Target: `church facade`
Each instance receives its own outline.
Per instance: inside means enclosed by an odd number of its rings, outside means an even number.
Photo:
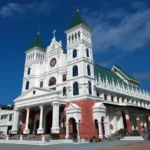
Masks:
[[[92,30],[77,11],[70,25],[66,31],[67,47],[67,51],[65,54],[62,48],[62,42],[56,40],[54,30],[54,36],[49,46],[45,48],[40,37],[39,32],[26,52],[26,56],[24,68],[24,75],[21,95],[14,100],[15,107],[12,130],[11,131],[12,134],[50,134],[58,137],[59,138],[71,138],[75,135],[78,139],[83,138],[90,138],[94,136],[100,138],[107,138],[116,133],[121,129],[127,129],[130,133],[134,130],[140,131],[144,128],[149,127],[150,115],[150,96],[148,92],[144,91],[139,88],[139,82],[127,73],[120,67],[118,65],[114,65],[111,70],[94,63],[92,41],[91,36]]]

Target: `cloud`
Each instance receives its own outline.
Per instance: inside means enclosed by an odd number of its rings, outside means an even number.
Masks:
[[[105,67],[112,67],[113,63],[114,64],[121,59],[123,59],[121,58],[125,56],[123,55],[117,55],[117,56],[110,60],[110,59],[107,61],[99,62],[99,64]]]
[[[16,3],[9,3],[6,5],[0,8],[0,17],[4,18],[8,18],[13,16],[20,15],[27,13],[29,14],[29,12],[32,16],[35,12],[35,14],[46,14],[50,12],[53,5],[53,3],[49,1],[43,1],[45,2],[37,3],[24,4]]]
[[[86,12],[85,17],[93,29],[93,42],[94,50],[99,51],[104,51],[109,48],[113,49],[114,48],[118,50],[125,51],[133,51],[145,46],[149,44],[150,42],[150,9],[148,8],[142,9],[136,9],[132,12],[128,12],[128,11],[122,8],[118,8],[120,9],[112,10],[98,11],[87,13]],[[140,2],[136,4],[134,4],[134,8],[140,6]],[[145,6],[142,2],[142,8]],[[133,10],[133,3],[131,6]]]
[[[140,80],[149,80],[150,78],[150,72],[143,72],[139,73],[133,73],[132,75],[136,78]]]

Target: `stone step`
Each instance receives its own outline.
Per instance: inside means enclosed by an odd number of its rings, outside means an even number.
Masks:
[[[133,140],[138,141],[144,141],[144,138],[141,136],[126,136],[120,139],[120,140],[124,141],[122,140],[126,141],[124,140],[129,141]]]

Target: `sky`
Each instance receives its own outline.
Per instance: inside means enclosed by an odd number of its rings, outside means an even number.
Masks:
[[[94,62],[110,69],[114,63],[118,65],[140,82],[140,88],[150,91],[150,19],[150,0],[78,0],[74,1],[68,0],[21,0],[0,0],[0,69],[1,67],[0,76],[0,80],[1,84],[0,89],[0,104],[13,104],[13,100],[18,97],[21,93],[25,59],[25,52],[35,37],[40,27],[40,36],[46,48],[49,45],[53,36],[52,32],[55,28],[57,30],[56,35],[57,41],[62,40],[64,50],[66,50],[66,36],[64,32],[66,30],[78,8],[80,13],[93,30],[92,37],[94,58]]]

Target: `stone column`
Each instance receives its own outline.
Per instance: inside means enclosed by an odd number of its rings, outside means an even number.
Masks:
[[[37,131],[38,134],[43,134],[44,133],[43,124],[43,106],[38,107],[40,108],[40,116],[39,127]]]
[[[53,117],[52,124],[51,133],[53,133],[58,134],[59,132],[59,128],[60,130],[59,125],[59,102],[54,102],[52,103],[53,109]]]
[[[108,113],[106,119],[107,117],[107,131],[108,129],[107,134],[110,138],[111,137],[110,126],[109,116]]]
[[[123,118],[121,114],[119,121],[120,119],[120,129],[124,129],[124,127]]]
[[[99,135],[99,139],[102,138],[103,138],[102,133],[101,122],[98,122]]]
[[[77,136],[78,140],[80,140],[79,127],[79,123],[76,123],[77,129]]]
[[[18,130],[19,118],[19,111],[16,109],[15,108],[13,119],[13,123],[11,131],[11,134],[17,134]]]
[[[114,113],[113,123],[114,127],[114,132],[115,134],[118,130],[118,123],[116,113]]]
[[[138,115],[136,119],[137,126],[139,133],[141,130],[140,119]]]
[[[66,123],[66,134],[65,139],[69,139],[69,125],[70,124]]]
[[[131,128],[131,124],[128,110],[125,110],[125,114],[127,127],[127,130],[131,132],[132,131]]]
[[[29,129],[28,128],[29,122],[29,118],[30,108],[26,108],[27,111],[26,116],[26,121],[25,128],[23,132],[25,134],[29,134]]]
[[[109,123],[105,122],[104,123],[105,133],[105,137],[108,138],[108,125],[107,124]]]

